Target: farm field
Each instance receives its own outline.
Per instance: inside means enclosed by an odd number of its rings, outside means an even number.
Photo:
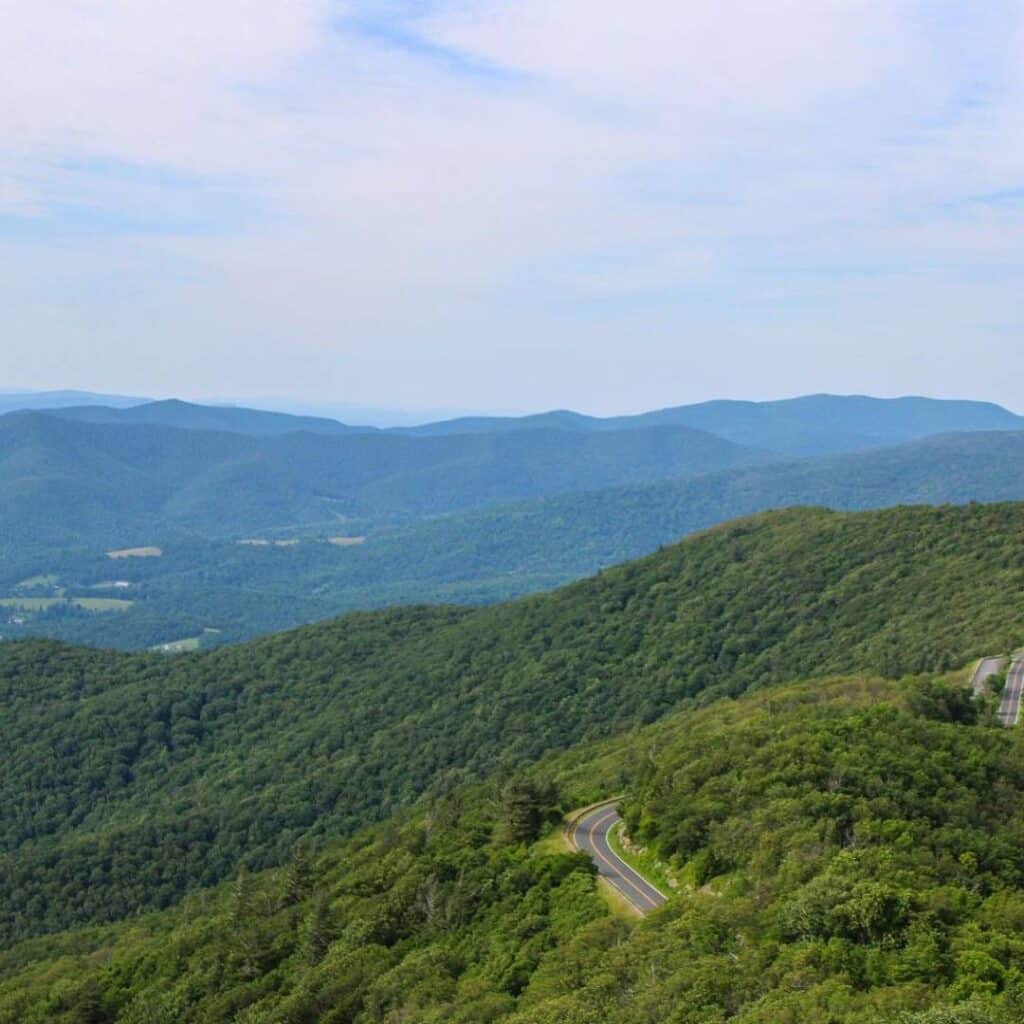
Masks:
[[[148,558],[161,557],[163,553],[161,547],[151,546],[128,548],[108,551],[106,556],[112,559],[133,558]]]
[[[202,638],[201,636],[195,636],[165,643],[154,645],[151,650],[169,654],[193,652],[198,650],[200,646]]]
[[[135,602],[127,600],[108,598],[20,597],[0,598],[0,607],[14,608],[29,612],[37,612],[46,611],[61,605],[73,605],[87,611],[102,612],[124,612],[131,608]]]
[[[207,627],[200,635],[154,645],[149,649],[162,653],[172,654],[193,652],[199,650],[204,639],[219,634],[220,630]]]
[[[70,599],[71,603],[88,611],[105,612],[115,612],[126,611],[132,607],[134,602],[129,600],[112,598],[83,598],[77,597]]]
[[[56,585],[58,581],[58,576],[54,574],[40,574],[22,580],[15,585],[15,589],[31,589],[45,587],[52,587]]]

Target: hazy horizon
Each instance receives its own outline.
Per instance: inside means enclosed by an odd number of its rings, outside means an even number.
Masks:
[[[553,412],[569,411],[595,417],[636,415],[665,408],[719,401],[781,402],[822,395],[887,399],[918,398],[955,401],[992,402],[1019,416],[1023,411],[1009,404],[983,397],[958,394],[943,396],[914,393],[891,395],[842,393],[822,391],[748,399],[731,396],[714,396],[694,402],[675,402],[665,406],[641,407],[604,412],[564,405],[514,409],[495,409],[466,407],[444,408],[429,408],[365,405],[343,401],[317,400],[306,401],[279,395],[230,396],[201,394],[192,396],[177,394],[149,395],[121,395],[108,390],[96,392],[81,388],[0,388],[0,399],[19,396],[78,395],[142,404],[176,399],[200,405],[251,408],[302,416],[315,416],[336,419],[350,424],[383,427],[417,425],[467,417],[521,417]]]
[[[606,415],[728,396],[747,400],[807,393],[978,395],[1011,406],[1024,365],[1021,238],[1024,225],[1024,8],[1005,0],[979,6],[965,0],[764,5],[745,0],[695,4],[477,0],[300,0],[283,6],[245,0],[178,4],[172,19],[156,0],[131,4],[21,5],[11,10],[0,45],[7,85],[0,121],[0,300],[6,313],[0,377],[19,387],[58,386],[193,398],[215,393],[410,409],[576,409]]]

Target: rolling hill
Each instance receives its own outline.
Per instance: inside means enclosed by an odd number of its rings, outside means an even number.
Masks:
[[[892,399],[822,394],[764,402],[718,400],[625,416],[593,417],[564,409],[519,417],[471,416],[408,427],[386,428],[384,433],[413,437],[452,437],[461,435],[518,433],[537,430],[588,433],[680,426],[707,432],[745,447],[770,450],[776,454],[801,457],[837,453],[906,442],[941,433],[1024,429],[1024,419],[995,403],[910,397]],[[52,414],[85,422],[130,425],[146,424],[198,430],[230,431],[255,436],[270,436],[302,431],[330,435],[374,432],[377,428],[347,425],[331,418],[295,415],[234,406],[215,406],[171,400],[154,402],[122,398],[104,405],[102,396],[88,396],[76,402],[77,391],[23,396],[24,406],[18,404],[18,395],[0,396],[0,413],[21,408],[48,409]]]
[[[86,423],[102,423],[126,426],[139,425],[174,427],[193,430],[231,432],[254,436],[274,436],[298,432],[304,432],[337,436],[347,434],[372,432],[371,428],[351,427],[330,418],[296,415],[241,407],[195,404],[172,399],[119,408],[91,405],[63,407],[50,410],[51,415]]]
[[[640,486],[615,487],[594,492],[556,496],[414,524],[395,532],[427,577],[448,580],[465,577],[466,567],[474,567],[477,577],[542,573],[578,576],[644,554],[689,534],[737,517],[794,505],[812,505],[852,511],[901,505],[1013,501],[1024,500],[1024,432],[999,431],[939,436],[889,448],[744,468]],[[352,562],[373,560],[374,545],[358,553]],[[390,552],[386,536],[377,548]]]
[[[146,398],[96,393],[76,390],[36,391],[20,391],[0,392],[0,415],[13,411],[48,410],[76,406],[102,406],[112,408],[120,408],[145,404],[151,400]]]
[[[681,425],[709,432],[738,443],[793,456],[822,455],[911,441],[935,434],[981,430],[1022,430],[1024,419],[993,403],[908,397],[887,400],[864,396],[813,395],[784,400],[760,402],[719,400],[628,416],[595,418],[564,410],[517,418],[473,417],[402,429],[404,433],[426,436],[547,429],[574,430],[585,432],[644,428],[654,426]]]
[[[711,530],[667,550],[548,595],[483,609],[415,608],[357,615],[240,646],[172,659],[81,650],[36,640],[0,645],[0,710],[8,754],[0,780],[0,873],[7,939],[171,904],[186,892],[228,877],[241,861],[254,869],[280,862],[298,838],[343,834],[429,795],[574,745],[652,723],[677,708],[796,679],[862,670],[887,676],[955,668],[979,654],[1010,649],[1024,641],[1024,609],[1008,598],[1024,583],[1024,505],[1000,505],[845,514],[805,509],[776,513]]]
[[[0,595],[47,598],[59,592],[74,598],[110,597],[109,581],[115,577],[130,586],[121,593],[135,603],[117,616],[93,613],[65,605],[0,626],[0,635],[50,635],[76,642],[133,649],[194,637],[205,646],[237,641],[353,610],[421,602],[487,603],[548,589],[650,551],[733,517],[798,504],[853,510],[908,504],[1024,500],[1024,434],[1004,431],[943,436],[886,449],[749,467],[650,484],[572,493],[392,524],[340,522],[334,529],[366,536],[363,543],[340,547],[310,536],[296,543],[245,545],[230,539],[175,536],[154,520],[151,532],[133,534],[124,527],[115,535],[160,544],[163,558],[120,561],[115,574],[102,548],[20,555],[8,539],[8,557],[0,562]],[[32,591],[18,586],[22,580],[59,578]],[[224,521],[240,531],[246,522],[244,514]],[[81,498],[68,506],[81,515]]]
[[[42,413],[13,413],[0,418],[0,533],[8,544],[130,546],[154,535],[192,532],[215,537],[242,537],[253,531],[335,524],[352,517],[402,518],[437,514],[521,498],[701,472],[765,460],[764,454],[683,426],[594,434],[540,431],[511,435],[472,435],[419,439],[374,433],[328,436],[302,432],[260,437],[150,425],[91,424]]]
[[[37,641],[0,647],[0,701],[9,753],[0,782],[0,1023],[5,1024],[280,1024],[383,1024],[387,1021],[621,1024],[1015,1024],[1024,1005],[1020,736],[995,724],[991,702],[975,702],[949,666],[1021,643],[1024,617],[1011,599],[1024,575],[1024,505],[846,514],[799,509],[735,523],[554,594],[484,611],[422,610],[361,615],[227,651],[176,661],[75,650]],[[557,838],[560,812],[619,791],[631,837],[672,883],[669,905],[640,924],[603,900],[590,863]],[[84,928],[11,942],[72,923]]]
[[[243,875],[172,910],[26,942],[0,953],[1,1024],[235,1024],[272,1021],[366,1024],[394,1021],[531,1024],[703,1024],[715,1020],[747,1024],[1018,1024],[1024,999],[1018,956],[1024,939],[1019,791],[1024,779],[1015,737],[990,725],[951,688],[919,680],[896,682],[860,677],[805,682],[671,716],[635,733],[543,760],[518,779],[463,787],[315,854],[298,847],[282,869]],[[632,830],[684,881],[663,910],[641,923],[609,910],[586,859],[565,849],[556,834],[558,812],[624,786]],[[534,794],[541,816],[522,840],[508,837],[510,794]],[[960,717],[944,714],[943,699],[951,699]]]
[[[630,735],[539,762],[517,783],[468,786],[313,856],[298,848],[284,868],[248,875],[188,901],[182,908],[29,942],[0,953],[1,1024],[317,1022],[323,1024],[371,1024],[384,1021],[616,1024],[804,1024],[1018,1024],[1024,1000],[1019,958],[1024,936],[1022,920],[1019,786],[1024,785],[1017,743],[1006,731],[988,727],[965,705],[958,720],[942,714],[941,699],[956,691],[919,681],[888,682],[862,677],[798,683],[667,719]],[[685,882],[663,910],[641,924],[609,909],[585,859],[564,849],[554,832],[558,811],[625,784],[631,824]],[[509,792],[537,794],[542,817],[523,842],[507,838]],[[660,772],[650,771],[651,749],[664,761]]]

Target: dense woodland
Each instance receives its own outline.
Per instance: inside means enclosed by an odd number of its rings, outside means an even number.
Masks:
[[[338,548],[317,535],[270,534],[299,541],[285,546],[250,546],[198,536],[147,535],[163,549],[162,558],[110,560],[102,549],[27,552],[11,540],[0,541],[0,592],[24,598],[57,594],[89,598],[105,593],[92,588],[114,578],[133,584],[120,595],[135,602],[129,610],[115,614],[87,611],[65,603],[36,614],[0,608],[0,636],[45,635],[75,643],[135,649],[198,636],[205,647],[236,641],[354,610],[414,603],[485,604],[547,589],[654,550],[696,530],[768,508],[799,504],[858,509],[913,503],[988,501],[1024,498],[1024,433],[1001,432],[952,435],[887,449],[739,469],[643,485],[557,495],[503,506],[400,523],[362,519],[334,524],[333,532],[366,537],[364,544]],[[35,589],[17,585],[36,577],[58,577],[52,584]]]
[[[711,531],[655,555],[548,595],[485,609],[415,608],[360,614],[253,643],[193,656],[121,655],[29,641],[0,646],[0,704],[8,754],[0,781],[0,874],[5,892],[0,938],[6,940],[172,904],[184,894],[229,877],[241,863],[254,871],[284,861],[295,841],[344,835],[415,801],[589,740],[652,723],[675,709],[803,677],[864,670],[890,677],[962,666],[978,654],[1010,650],[1024,639],[1024,610],[1008,599],[1024,581],[1024,505],[843,513],[801,510],[769,514]]]
[[[154,536],[196,535],[213,539],[233,539],[283,527],[335,529],[346,519],[368,517],[399,520],[447,513],[532,497],[666,479],[770,460],[770,455],[688,427],[667,425],[635,430],[588,432],[537,430],[508,433],[413,438],[380,433],[329,435],[302,432],[265,436],[163,426],[75,422],[32,411],[0,417],[0,504],[5,548],[26,553],[89,545],[99,550],[153,543]]]
[[[197,893],[176,908],[117,924],[33,940],[0,953],[0,1020],[5,1023],[383,1024],[387,1022],[565,1024],[1015,1024],[1024,1012],[1024,821],[1018,795],[1024,783],[1024,752],[1019,735],[994,725],[990,705],[976,705],[962,689],[926,676],[893,681],[847,678],[790,685],[674,715],[641,730],[539,762],[524,775],[466,787],[318,852],[296,844],[282,867],[254,874],[242,870],[216,890]],[[555,812],[615,787],[625,788],[624,810],[635,834],[670,861],[682,884],[667,906],[642,922],[610,911],[598,894],[590,862],[562,847]],[[524,792],[536,802],[534,825],[524,833],[520,811]]]

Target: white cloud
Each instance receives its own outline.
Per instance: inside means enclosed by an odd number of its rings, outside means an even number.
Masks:
[[[77,2],[0,5],[0,209],[26,222],[9,233],[5,254],[25,267],[0,282],[0,297],[22,328],[0,357],[0,372],[32,385],[25,367],[45,368],[39,352],[108,336],[113,353],[153,312],[138,296],[146,280],[161,298],[160,345],[180,326],[184,341],[160,363],[182,391],[198,372],[220,375],[241,343],[265,353],[251,362],[251,391],[282,386],[270,367],[276,348],[315,367],[293,385],[311,392],[330,386],[330,365],[360,365],[372,401],[427,386],[435,403],[529,404],[512,393],[515,355],[530,338],[558,368],[535,401],[618,406],[647,388],[650,403],[687,396],[667,394],[665,365],[693,363],[689,350],[730,362],[695,375],[706,382],[728,379],[745,343],[787,332],[814,372],[839,379],[864,362],[848,288],[861,277],[924,275],[913,291],[932,297],[900,312],[900,284],[875,285],[871,308],[889,307],[906,334],[935,329],[928,300],[953,324],[972,319],[979,273],[1015,267],[1021,208],[1011,196],[1024,182],[1024,34],[1018,5],[850,0],[709,0],[684,4],[653,0],[437,0],[430,4],[311,0]],[[617,369],[619,391],[573,369],[583,354],[615,361],[616,331],[641,332],[649,352]],[[100,280],[127,267],[138,286],[115,316]],[[985,286],[985,308],[1012,319],[1012,285]],[[57,320],[44,309],[46,289],[67,291]],[[491,355],[506,368],[498,380],[479,369]],[[47,237],[62,248],[47,274]],[[230,391],[228,382],[210,380],[194,391]],[[122,373],[118,359],[99,359],[103,373]],[[835,337],[815,358],[813,338]],[[762,372],[736,387],[764,387]],[[769,302],[773,325],[753,314]]]

